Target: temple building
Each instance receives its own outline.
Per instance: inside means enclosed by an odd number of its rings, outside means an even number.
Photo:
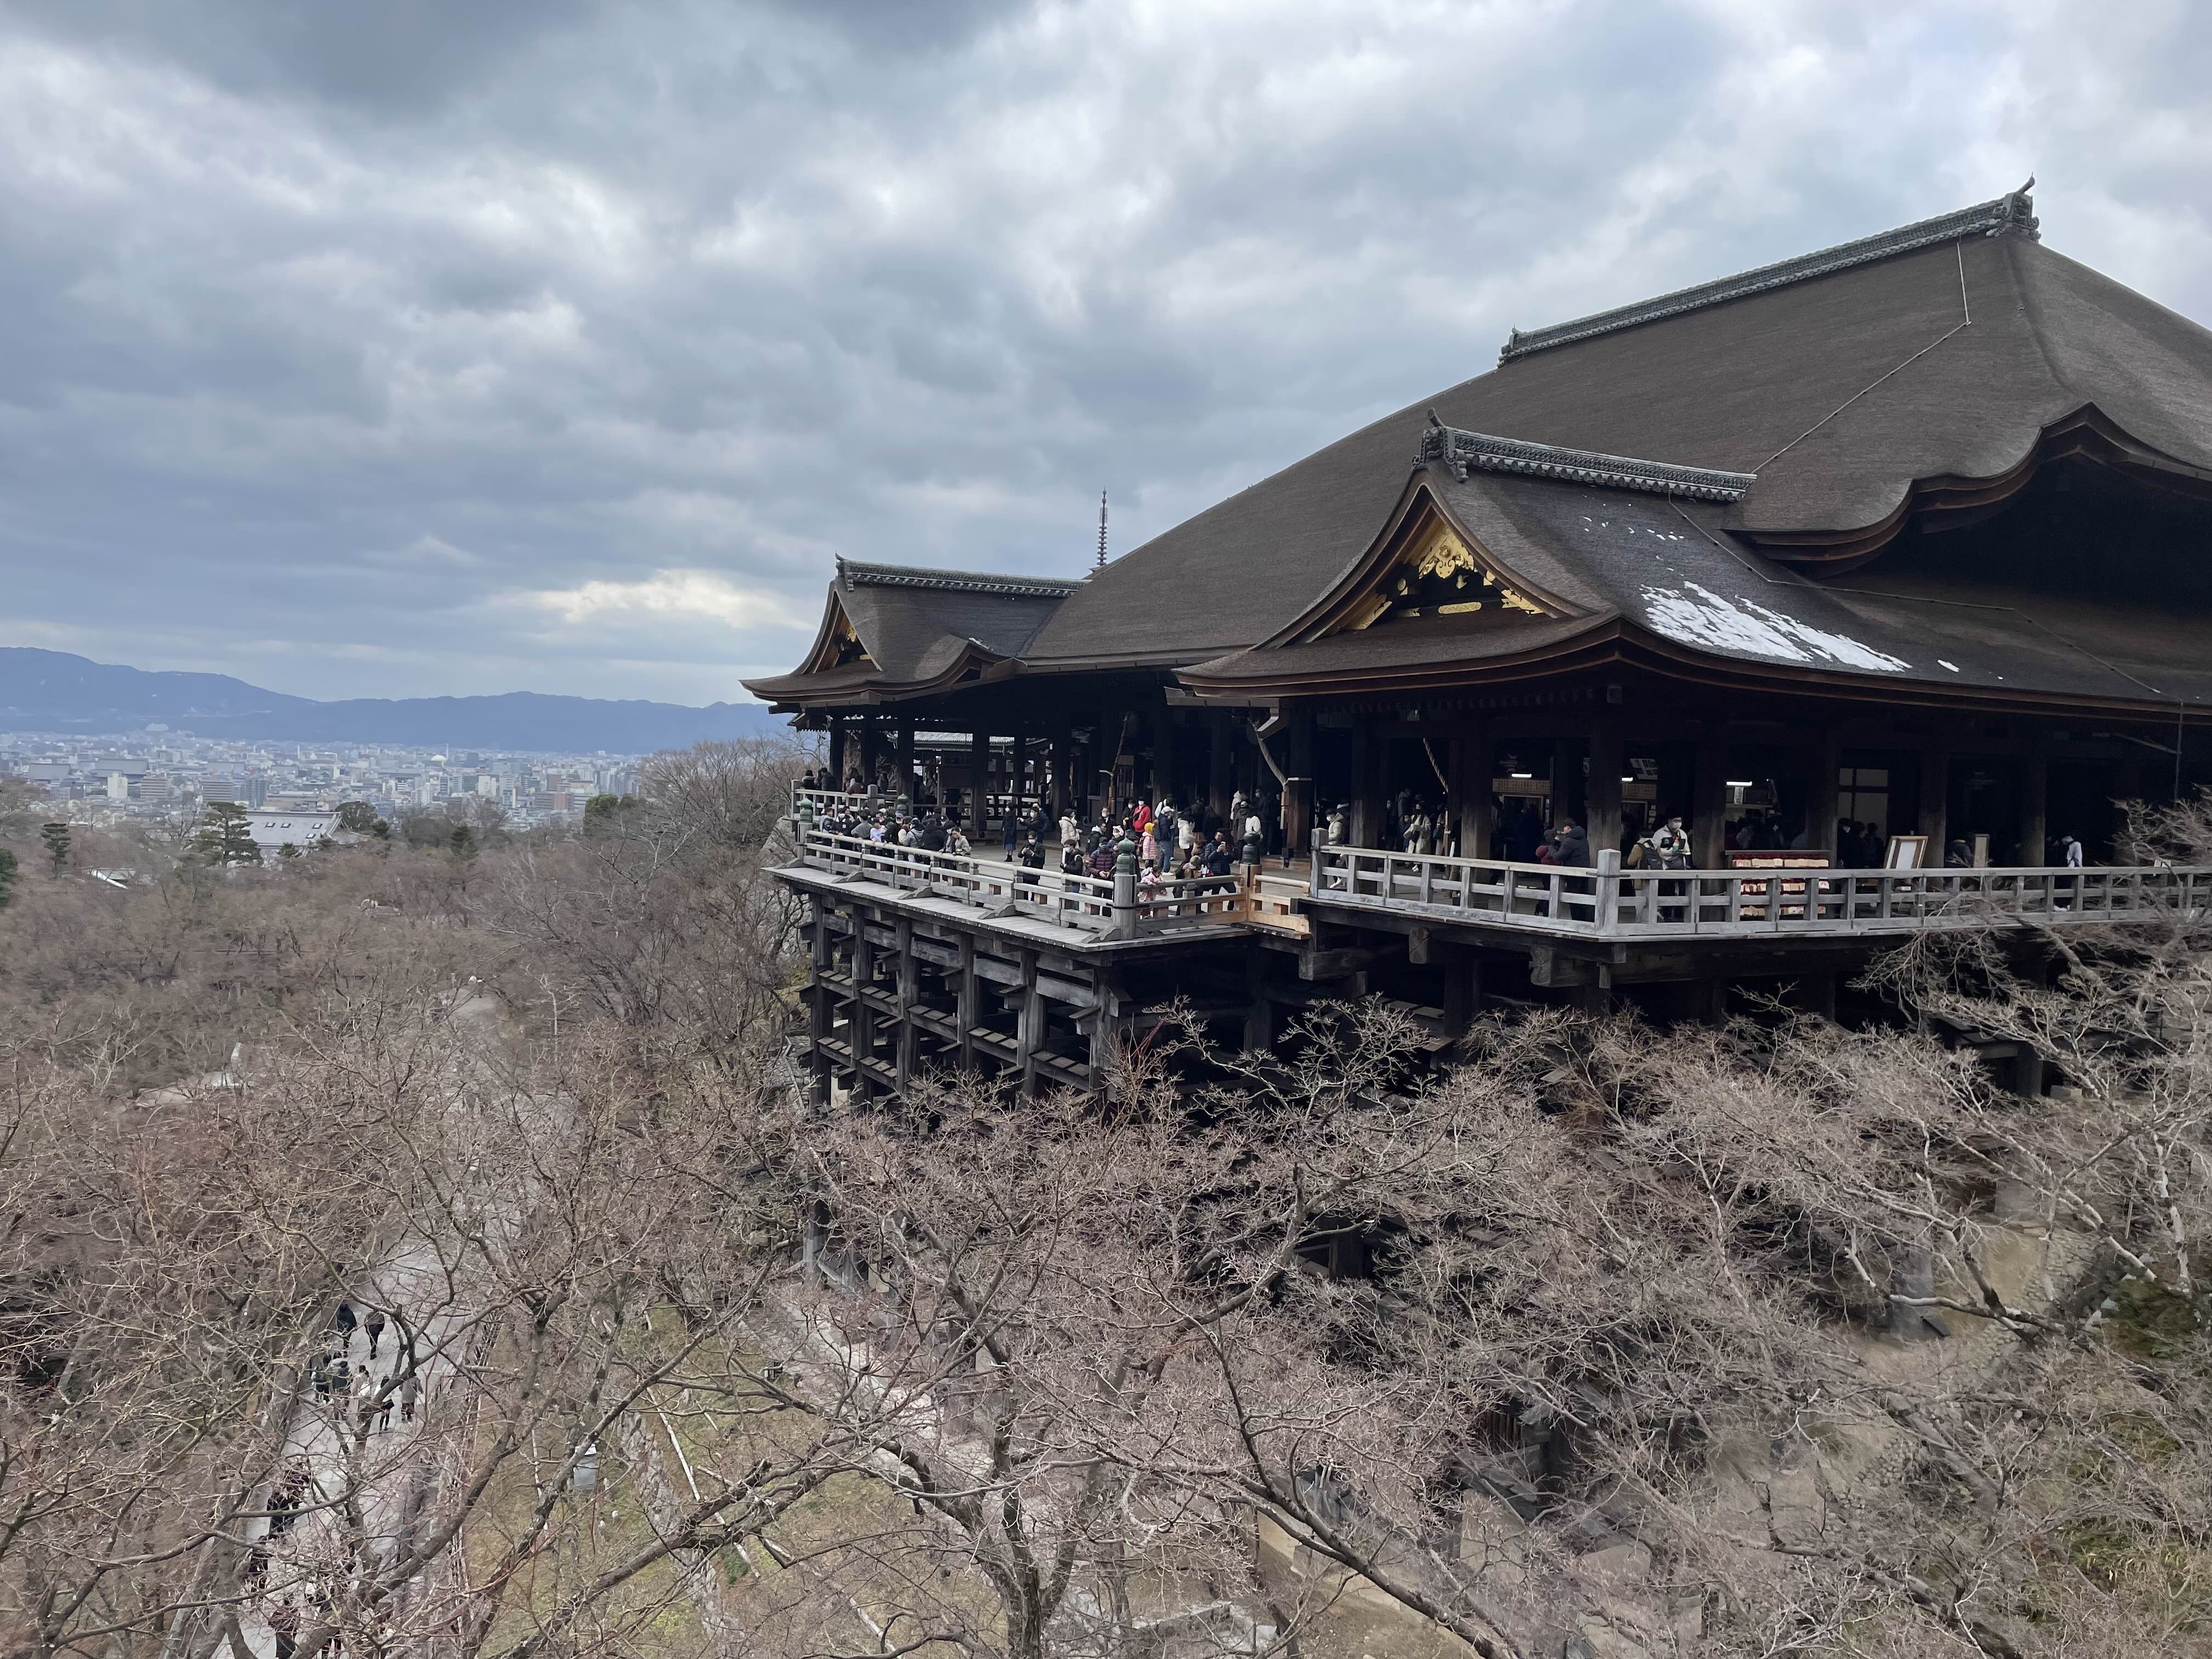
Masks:
[[[2043,246],[2027,190],[1935,219],[1506,340],[1495,368],[1362,428],[1075,581],[840,562],[806,660],[749,689],[828,738],[834,772],[878,796],[963,805],[981,854],[1007,812],[1095,823],[1142,799],[1224,817],[1239,795],[1261,816],[1267,860],[1230,888],[1146,882],[1137,901],[1050,872],[1049,895],[988,858],[896,870],[865,845],[817,834],[782,877],[814,901],[816,1064],[829,1082],[895,1088],[929,1063],[993,1064],[1082,1085],[1106,1039],[1135,1034],[1175,992],[1239,1041],[1265,1042],[1284,1007],[1350,992],[1395,996],[1449,1040],[1486,997],[1637,996],[1663,1014],[1716,1006],[1731,981],[1771,977],[1832,1003],[1834,976],[1905,931],[2010,909],[2046,922],[2113,913],[2196,878],[2125,867],[2116,801],[2172,799],[2212,776],[2212,332]],[[1639,856],[1669,817],[1681,819],[1689,850],[1661,870]],[[1539,859],[1570,821],[1584,833],[1586,866]]]

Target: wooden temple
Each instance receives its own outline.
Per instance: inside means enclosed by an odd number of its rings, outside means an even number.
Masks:
[[[1321,997],[1376,994],[1401,1000],[1449,1042],[1486,999],[1634,998],[1662,1018],[1709,1013],[1741,982],[1781,983],[1830,1008],[1838,976],[1908,931],[2006,915],[2061,924],[2203,901],[2204,872],[2128,865],[2115,802],[2175,799],[2212,778],[2212,332],[2043,246],[2027,191],[1632,306],[1510,337],[1495,368],[1341,439],[1077,581],[839,562],[816,643],[797,671],[748,687],[828,740],[833,770],[874,797],[963,805],[978,854],[964,860],[835,838],[802,803],[799,857],[778,874],[811,903],[810,1048],[822,1087],[898,1088],[928,1066],[964,1065],[1084,1086],[1107,1042],[1138,1036],[1178,995],[1227,1041],[1266,1044],[1284,1012]],[[997,820],[1042,806],[1092,823],[1141,798],[1225,818],[1238,796],[1261,817],[1264,859],[1231,880],[1159,886],[1021,872],[997,860]],[[1638,867],[1640,838],[1677,816],[1691,838],[1690,869]],[[1542,863],[1533,848],[1570,820],[1586,830],[1587,867]]]

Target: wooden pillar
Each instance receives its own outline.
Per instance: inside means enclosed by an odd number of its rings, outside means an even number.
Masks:
[[[1798,981],[1797,1006],[1803,1011],[1832,1021],[1836,1015],[1837,975],[1832,972],[1820,972],[1803,975]]]
[[[987,728],[972,732],[969,773],[968,835],[980,845],[987,833],[985,801],[988,788],[991,738]]]
[[[1176,781],[1176,710],[1166,704],[1164,692],[1152,714],[1152,786],[1150,799],[1155,806],[1163,799],[1173,800],[1181,796]]]
[[[1208,710],[1208,753],[1207,807],[1213,815],[1226,819],[1234,788],[1232,779],[1231,716],[1227,710]]]
[[[1360,714],[1352,717],[1352,795],[1348,833],[1352,846],[1373,848],[1381,847],[1385,814],[1382,785],[1382,740],[1377,720],[1372,715]]]
[[[819,899],[812,901],[813,915],[811,933],[811,981],[808,1000],[810,1047],[810,1094],[816,1105],[827,1105],[830,1100],[830,1060],[821,1044],[832,1035],[833,990],[823,981],[834,962],[827,908]]]
[[[1576,736],[1560,735],[1553,740],[1550,776],[1550,823],[1555,829],[1571,816],[1579,821],[1586,816],[1583,786],[1583,741]]]
[[[1839,787],[1840,751],[1832,722],[1823,721],[1809,733],[1807,744],[1810,775],[1808,799],[1805,847],[1808,850],[1826,850],[1832,855],[1837,853]]]
[[[1928,837],[1923,860],[1929,868],[1943,866],[1948,842],[1947,821],[1950,756],[1946,749],[1932,746],[1923,750],[1920,757],[1917,833]]]
[[[896,1077],[898,1089],[902,1092],[910,1086],[915,1058],[916,1032],[914,1012],[919,992],[912,921],[902,916],[896,924],[897,1025],[894,1034]]]
[[[911,718],[901,720],[896,723],[895,745],[896,793],[911,799],[917,794],[913,781],[914,767],[915,726]]]
[[[1094,1093],[1103,1092],[1109,1060],[1118,1032],[1117,1020],[1120,1006],[1117,990],[1112,975],[1105,969],[1093,969],[1092,986],[1095,1009],[1088,1041],[1088,1060],[1091,1088]]]
[[[866,1101],[874,1094],[874,1081],[867,1063],[873,1056],[874,1012],[866,995],[872,982],[873,963],[865,913],[857,908],[852,913],[851,953],[850,960],[853,994],[848,1030],[854,1060],[853,1091],[855,1100]]]
[[[1280,733],[1285,783],[1282,807],[1285,855],[1291,860],[1300,860],[1310,855],[1315,798],[1314,721],[1311,713],[1301,710],[1286,714]]]
[[[1711,871],[1726,867],[1725,846],[1728,748],[1724,730],[1711,727],[1695,745],[1691,821],[1693,860],[1697,868]]]
[[[2039,751],[2024,759],[2021,791],[2020,817],[2020,844],[2014,861],[2025,867],[2046,865],[2048,763],[2046,757]]]
[[[829,720],[829,765],[834,779],[833,787],[842,789],[848,775],[847,745],[848,721],[842,716],[831,715]]]
[[[1267,971],[1266,951],[1255,943],[1247,943],[1245,958],[1245,983],[1247,1004],[1242,1046],[1246,1050],[1272,1050],[1274,1042],[1273,1006],[1267,995]]]
[[[1020,959],[1020,1000],[1017,1014],[1016,1064],[1021,1073],[1021,1088],[1025,1094],[1035,1095],[1038,1091],[1039,1078],[1036,1057],[1042,1041],[1046,1024],[1042,995],[1038,988],[1037,956],[1035,951],[1023,951]]]
[[[1589,743],[1589,763],[1587,781],[1588,842],[1594,866],[1601,851],[1620,852],[1623,832],[1622,775],[1625,765],[1625,744],[1619,716],[1607,713],[1595,716],[1590,723]]]
[[[872,790],[878,787],[882,756],[882,732],[879,721],[873,715],[862,715],[860,719],[860,764],[866,788]]]
[[[958,939],[956,988],[957,1050],[959,1065],[964,1069],[974,1068],[974,1044],[971,1033],[979,1023],[978,981],[975,963],[975,942],[973,934],[963,933]]]
[[[1073,771],[1073,736],[1067,721],[1064,717],[1054,731],[1050,761],[1049,803],[1052,815],[1056,820],[1066,815],[1069,809],[1069,782]]]
[[[1444,975],[1443,1015],[1445,1036],[1455,1042],[1465,1036],[1481,1008],[1483,969],[1480,954],[1473,950],[1462,951],[1454,949],[1443,953]]]
[[[1454,740],[1450,763],[1451,791],[1458,831],[1456,856],[1464,859],[1489,859],[1495,820],[1493,740],[1487,725],[1476,724]]]

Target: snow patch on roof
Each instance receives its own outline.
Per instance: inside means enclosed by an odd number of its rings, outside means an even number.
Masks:
[[[1847,637],[1815,629],[1795,618],[1747,600],[1729,599],[1693,582],[1685,581],[1681,590],[1645,586],[1642,592],[1648,622],[1656,631],[1682,642],[1723,652],[1796,662],[1823,662],[1851,668],[1893,672],[1911,668],[1911,664]]]

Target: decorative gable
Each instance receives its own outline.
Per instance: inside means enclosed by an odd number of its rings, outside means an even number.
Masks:
[[[817,673],[856,664],[875,666],[833,588],[827,616],[814,652],[799,672]]]
[[[1403,551],[1382,574],[1368,593],[1324,634],[1364,629],[1378,623],[1425,617],[1472,616],[1486,611],[1516,611],[1540,617],[1553,614],[1499,578],[1453,526],[1432,511],[1406,543]]]

